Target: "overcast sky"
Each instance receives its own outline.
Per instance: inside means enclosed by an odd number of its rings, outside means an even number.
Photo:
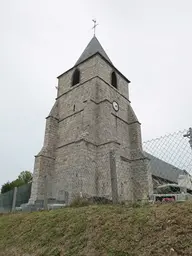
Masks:
[[[0,186],[8,180],[13,181],[22,170],[33,170],[34,156],[41,149],[44,136],[45,118],[48,114],[54,102],[56,95],[57,76],[73,66],[92,37],[92,19],[97,18],[99,25],[96,30],[97,37],[115,66],[131,81],[130,88],[130,99],[137,115],[142,125],[142,136],[144,141],[177,131],[187,129],[192,125],[192,100],[190,101],[192,90],[192,49],[192,0],[163,0],[159,1],[149,0],[78,0],[74,1],[58,0],[0,0],[0,90],[0,120],[1,124],[0,143]]]

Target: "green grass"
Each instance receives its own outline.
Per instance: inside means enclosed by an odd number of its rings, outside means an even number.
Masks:
[[[0,216],[0,256],[63,256],[129,256],[180,256],[184,255],[188,256],[192,256],[192,203],[182,203],[178,204],[170,204],[155,206],[134,207],[106,205],[95,205],[75,208],[71,207],[58,210],[43,212],[9,214]]]

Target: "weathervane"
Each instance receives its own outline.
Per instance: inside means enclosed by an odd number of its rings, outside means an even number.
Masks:
[[[95,37],[96,27],[97,26],[99,25],[97,24],[96,23],[96,19],[91,20],[94,22],[94,25],[92,29],[94,29],[94,35]]]

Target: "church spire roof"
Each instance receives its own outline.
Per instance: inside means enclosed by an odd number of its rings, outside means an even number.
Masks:
[[[109,58],[105,52],[103,48],[97,38],[94,36],[89,43],[83,52],[78,60],[75,65],[77,65],[82,62],[84,61],[93,55],[97,53],[101,54],[104,58],[112,64],[111,60]]]

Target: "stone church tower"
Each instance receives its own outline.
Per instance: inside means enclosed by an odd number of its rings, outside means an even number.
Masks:
[[[149,160],[143,155],[140,124],[131,106],[129,98],[129,85],[130,81],[114,66],[95,36],[94,36],[74,66],[69,70],[62,74],[58,78],[58,94],[54,105],[46,120],[44,143],[43,147],[35,159],[31,197],[28,203],[32,204],[43,201],[46,195],[49,201],[60,202],[62,201],[69,202],[77,195],[82,194],[89,196],[105,197],[117,201],[129,201],[146,199],[150,193],[152,188],[152,183],[151,174],[149,168]]]

